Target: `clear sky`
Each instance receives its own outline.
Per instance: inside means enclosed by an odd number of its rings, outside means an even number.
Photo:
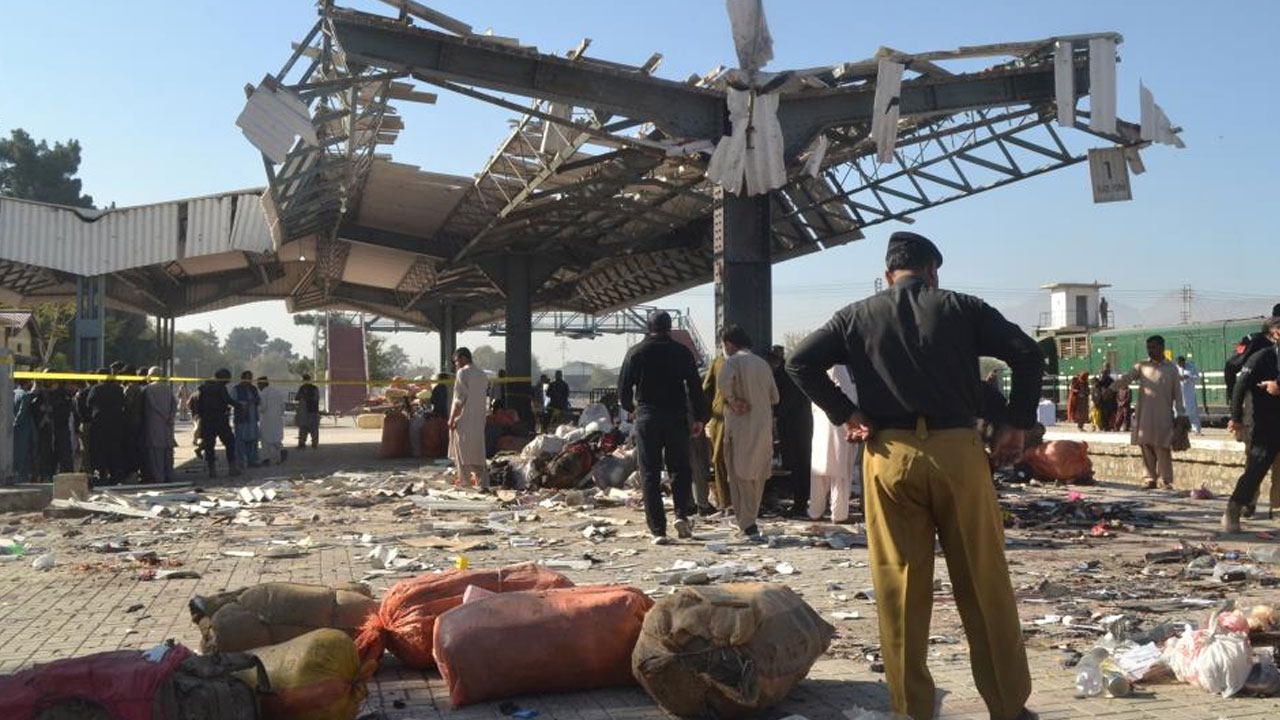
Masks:
[[[946,256],[943,284],[980,293],[999,307],[1027,306],[1040,296],[1039,285],[1053,280],[1111,282],[1120,303],[1139,307],[1187,284],[1223,302],[1238,302],[1241,316],[1262,313],[1258,298],[1275,286],[1277,167],[1280,163],[1271,123],[1280,113],[1274,82],[1266,79],[1280,14],[1280,3],[1268,0],[1217,3],[1183,0],[1082,0],[1070,3],[1017,3],[1005,0],[868,3],[852,1],[765,0],[776,51],[769,71],[867,58],[882,44],[908,52],[1099,31],[1121,31],[1120,116],[1136,121],[1139,78],[1151,88],[1189,145],[1184,151],[1159,146],[1144,153],[1148,173],[1133,179],[1134,202],[1093,205],[1084,164],[923,213],[912,228],[937,240]],[[21,126],[40,139],[79,138],[85,150],[80,176],[99,205],[155,202],[265,184],[259,156],[232,124],[243,103],[243,86],[276,71],[315,19],[314,3],[304,0],[156,0],[25,2],[2,0],[0,16],[0,134]],[[468,22],[549,51],[563,52],[589,36],[593,56],[639,64],[655,50],[665,55],[659,75],[678,79],[735,61],[723,3],[719,0],[480,2],[429,0],[428,4]],[[894,226],[873,227],[865,241],[775,266],[775,336],[813,328],[838,307],[867,293],[882,264],[885,239]],[[509,112],[444,92],[435,106],[401,108],[408,127],[392,150],[396,159],[436,171],[469,175],[476,173],[506,131]],[[304,347],[310,335],[293,325],[280,303],[267,303],[182,319],[179,329],[212,324],[223,333],[236,325],[259,325]],[[691,308],[705,338],[712,334],[712,295],[707,287],[662,300],[666,306]],[[617,365],[622,340],[567,341],[566,356]],[[430,362],[436,360],[436,336],[402,334],[391,340]],[[560,339],[539,335],[533,345],[545,368],[556,365],[561,357]],[[370,0],[352,0],[362,10],[387,7]],[[475,345],[489,340],[468,333],[461,341]]]

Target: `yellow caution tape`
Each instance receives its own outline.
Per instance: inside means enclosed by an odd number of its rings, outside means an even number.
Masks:
[[[80,382],[114,380],[125,382],[142,382],[159,380],[176,383],[199,383],[217,378],[208,378],[172,376],[109,375],[90,373],[19,371],[12,374],[16,380],[54,381],[75,381]],[[313,385],[347,385],[381,387],[392,387],[396,385],[390,379],[350,380],[334,379],[332,380],[310,380]],[[531,383],[534,379],[530,377],[489,378],[489,384]],[[299,379],[271,379],[272,384],[299,385],[305,382]],[[436,384],[451,384],[455,381],[451,378],[443,381],[427,380],[417,382]],[[399,384],[405,386],[413,385],[416,381],[402,380]],[[0,357],[0,362],[12,361],[12,358]]]

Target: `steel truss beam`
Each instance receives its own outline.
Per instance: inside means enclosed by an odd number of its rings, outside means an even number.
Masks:
[[[838,191],[828,197],[797,205],[787,216],[792,217],[823,208],[843,208],[863,227],[891,220],[902,220],[922,211],[1081,162],[1087,157],[1069,150],[1052,124],[1056,121],[1050,108],[1041,107],[997,114],[981,110],[945,119],[900,139],[891,165],[878,167],[873,156],[867,154],[825,171],[824,176]]]

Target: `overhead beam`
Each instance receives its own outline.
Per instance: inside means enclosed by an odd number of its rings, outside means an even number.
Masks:
[[[671,136],[717,140],[725,133],[726,106],[722,92],[524,50],[508,48],[474,38],[464,38],[420,28],[408,27],[364,13],[332,11],[334,29],[347,55],[371,65],[445,83],[458,83],[579,106],[598,108],[621,116],[651,121]],[[901,116],[955,112],[971,109],[1043,102],[1054,99],[1053,65],[1046,63],[1027,67],[990,70],[977,74],[922,78],[904,83],[900,97]],[[824,128],[870,122],[875,87],[845,87],[783,94],[778,113],[788,158],[794,158]],[[1076,93],[1088,94],[1088,67],[1081,62],[1076,69]]]
[[[724,99],[719,93],[653,77],[638,72],[613,69],[594,64],[575,62],[561,57],[507,47],[479,38],[460,37],[422,28],[404,26],[383,18],[353,11],[333,10],[330,14],[335,33],[347,57],[377,67],[390,68],[446,82],[456,82],[583,107],[599,108],[617,115],[646,118],[675,137],[717,138],[723,133],[726,114]]]

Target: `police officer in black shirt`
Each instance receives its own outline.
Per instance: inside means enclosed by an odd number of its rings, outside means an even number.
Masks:
[[[1042,356],[1033,340],[980,299],[937,288],[942,257],[936,246],[922,235],[900,232],[890,238],[886,260],[889,289],[844,308],[796,349],[788,365],[789,374],[835,425],[845,425],[850,441],[865,442],[864,507],[886,673],[893,710],[920,720],[934,717],[935,687],[926,663],[933,592],[935,533],[945,554],[957,604],[971,648],[970,658],[976,685],[994,720],[1036,717],[1024,706],[1032,688],[1021,628],[1004,553],[1003,518],[994,491],[988,457],[975,426],[983,401],[979,356],[1004,359],[1013,373],[1006,427],[998,431],[994,454],[999,464],[1021,454],[1024,430],[1033,426],[1039,390]],[[837,364],[846,364],[859,391],[857,407],[828,379],[827,370]]]
[[[692,491],[692,467],[690,461],[690,438],[701,432],[709,416],[709,411],[694,357],[689,348],[671,338],[672,321],[669,313],[657,312],[649,320],[649,336],[628,352],[622,366],[618,386],[619,402],[624,409],[634,414],[639,466],[643,482],[643,494],[647,523],[655,544],[666,544],[666,517],[662,502],[661,471],[664,464],[671,476],[677,533],[682,538],[692,537],[691,517],[697,512]],[[688,416],[690,404],[693,410],[693,422],[691,427]]]
[[[1267,320],[1263,331],[1272,345],[1256,351],[1246,360],[1233,388],[1229,429],[1237,438],[1247,443],[1246,466],[1236,485],[1223,517],[1223,530],[1229,533],[1240,533],[1240,519],[1243,508],[1254,501],[1263,478],[1271,469],[1280,451],[1280,344],[1280,316],[1273,316]],[[1248,424],[1248,436],[1244,432],[1244,401],[1246,396],[1251,396],[1253,407],[1252,422]]]
[[[196,408],[199,415],[201,435],[201,455],[205,460],[210,478],[216,477],[216,444],[220,440],[225,450],[230,476],[237,476],[241,474],[236,460],[235,439],[230,424],[229,411],[238,405],[227,389],[231,378],[230,370],[223,368],[216,371],[213,379],[205,381],[198,389]]]

